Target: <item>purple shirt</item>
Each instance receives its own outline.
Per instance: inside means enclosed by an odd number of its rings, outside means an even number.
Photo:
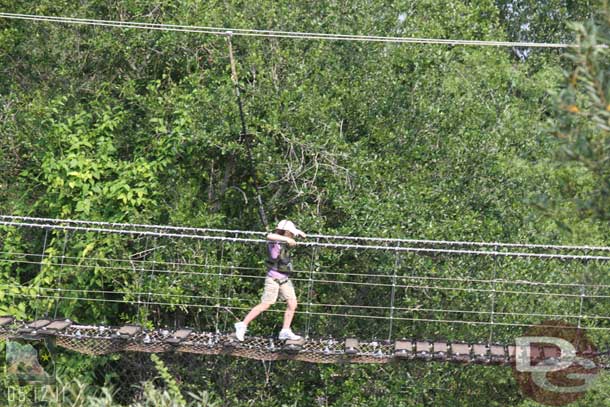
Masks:
[[[280,244],[277,242],[272,242],[268,244],[268,249],[270,256],[274,260],[278,258],[280,254],[281,248]],[[288,278],[288,276],[276,270],[275,268],[271,267],[267,273],[267,277],[275,278],[280,279]]]

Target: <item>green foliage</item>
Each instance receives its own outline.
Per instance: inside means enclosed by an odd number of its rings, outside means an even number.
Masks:
[[[559,42],[570,43],[573,39],[573,33],[569,28],[570,22],[585,20],[595,13],[597,8],[601,2],[597,0],[574,1],[566,0],[550,0],[542,2],[531,0],[495,0],[508,37],[511,41],[534,42]]]
[[[80,217],[102,219],[110,217],[121,219],[129,216],[132,212],[152,203],[156,192],[156,174],[165,166],[162,160],[152,162],[143,157],[138,157],[128,161],[122,159],[113,139],[113,134],[120,132],[126,116],[125,112],[104,106],[95,116],[82,110],[62,123],[52,117],[63,113],[65,97],[54,103],[48,110],[50,114],[45,121],[48,131],[45,140],[45,152],[40,164],[40,172],[34,173],[27,170],[20,175],[30,177],[32,183],[36,182],[38,186],[46,188],[45,195],[50,198],[48,207],[39,209],[65,217]]]
[[[254,164],[270,220],[290,217],[304,230],[353,235],[607,245],[609,204],[608,129],[608,48],[608,31],[592,1],[372,1],[308,3],[293,1],[234,2],[166,1],[0,1],[0,9],[15,12],[196,25],[397,36],[538,41],[571,41],[568,21],[595,17],[597,22],[574,26],[578,45],[562,62],[555,51],[233,37],[248,125],[254,137]],[[123,30],[0,19],[0,213],[138,223],[249,229],[259,229],[247,155],[238,136],[240,128],[229,68],[225,38],[144,30]],[[261,251],[241,246],[221,247],[203,242],[190,245],[168,239],[125,239],[94,233],[21,233],[2,228],[0,246],[0,312],[27,318],[42,314],[66,316],[83,323],[117,324],[136,321],[150,327],[181,323],[207,328],[214,326],[214,314],[180,307],[180,295],[229,295],[233,306],[256,302],[260,292],[246,280],[224,279],[208,266],[220,263],[262,269]],[[217,398],[227,405],[514,405],[522,400],[508,370],[475,366],[314,366],[297,363],[261,363],[220,357],[202,360],[194,376],[153,358],[166,389],[147,381],[136,405],[216,405]],[[405,254],[400,260],[400,273],[438,277],[490,279],[495,269],[515,278],[572,282],[577,277],[600,284],[610,284],[603,266],[570,267],[550,262],[541,266],[526,262],[498,263],[477,259],[444,260]],[[118,373],[102,370],[114,358],[61,354],[57,364],[80,381],[62,390],[74,403],[111,403],[113,395],[106,385],[119,382]],[[349,281],[351,272],[384,272],[396,266],[396,256],[320,251],[315,257],[304,251],[295,255],[298,268],[336,271],[338,281]],[[51,297],[25,302],[41,287],[58,286],[71,290],[118,292],[114,298],[136,302],[144,292],[169,306],[145,307]],[[489,303],[483,295],[403,291],[398,295],[396,306],[434,308],[438,303],[457,310]],[[359,287],[316,286],[315,301],[338,299],[350,304],[375,305],[388,298],[386,291],[362,277]],[[490,334],[487,329],[455,325],[396,324],[393,336],[438,336],[477,340]],[[339,323],[336,319],[322,317],[312,322],[312,332],[340,337],[356,331],[369,338],[388,334],[385,323]],[[536,298],[526,301],[506,295],[505,312],[523,306],[540,312],[563,313],[570,303]],[[42,265],[12,265],[9,253],[42,254]],[[277,328],[277,318],[264,315],[250,331],[264,335]],[[171,273],[180,261],[193,263],[192,274]],[[147,267],[154,263],[171,265],[153,277]],[[74,258],[78,268],[63,267],[62,257]],[[109,259],[130,259],[123,267],[111,267]],[[606,397],[603,387],[597,387],[592,401]],[[585,304],[603,315],[605,304]],[[555,139],[544,122],[552,116]],[[563,154],[560,162],[554,154],[559,141]],[[561,86],[562,67],[568,82]],[[549,90],[561,93],[554,100]],[[498,330],[498,338],[511,338]]]
[[[577,35],[577,46],[570,51],[567,56],[571,66],[565,73],[566,85],[557,98],[555,119],[553,129],[561,144],[561,158],[566,162],[565,166],[571,170],[574,180],[565,182],[564,196],[574,201],[584,216],[598,218],[606,221],[610,219],[610,72],[608,45],[610,45],[610,11],[606,1],[604,25],[598,26],[590,22],[586,24],[575,24],[574,29]]]
[[[168,392],[173,402],[179,405],[185,405],[185,401],[181,394],[177,383],[158,356],[154,354],[151,354],[151,359],[160,375],[163,379],[168,387]]]

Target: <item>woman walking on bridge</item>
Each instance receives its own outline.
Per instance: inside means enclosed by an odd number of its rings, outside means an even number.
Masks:
[[[235,323],[235,332],[238,340],[243,341],[248,324],[277,301],[278,295],[288,303],[284,316],[283,327],[279,334],[279,339],[300,340],[300,336],[293,333],[290,327],[297,305],[297,299],[290,276],[292,271],[292,265],[289,253],[289,248],[297,244],[294,238],[299,237],[306,237],[305,233],[296,228],[293,222],[283,219],[277,226],[274,232],[267,235],[267,258],[266,263],[268,269],[261,302],[249,312],[243,321]]]

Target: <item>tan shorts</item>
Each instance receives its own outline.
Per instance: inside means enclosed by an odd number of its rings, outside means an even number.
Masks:
[[[261,300],[262,303],[273,304],[277,301],[278,295],[279,293],[280,298],[284,300],[296,299],[295,291],[291,280],[288,279],[287,282],[280,285],[278,282],[270,277],[266,277],[265,281],[264,290]]]

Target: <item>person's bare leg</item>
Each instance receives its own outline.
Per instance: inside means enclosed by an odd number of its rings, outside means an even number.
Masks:
[[[297,306],[297,300],[295,299],[291,299],[287,300],[287,307],[284,316],[283,329],[289,329],[295,313]]]
[[[265,303],[261,303],[252,308],[252,309],[243,320],[243,323],[247,325],[253,320],[261,313],[265,311],[269,308],[271,304]]]

